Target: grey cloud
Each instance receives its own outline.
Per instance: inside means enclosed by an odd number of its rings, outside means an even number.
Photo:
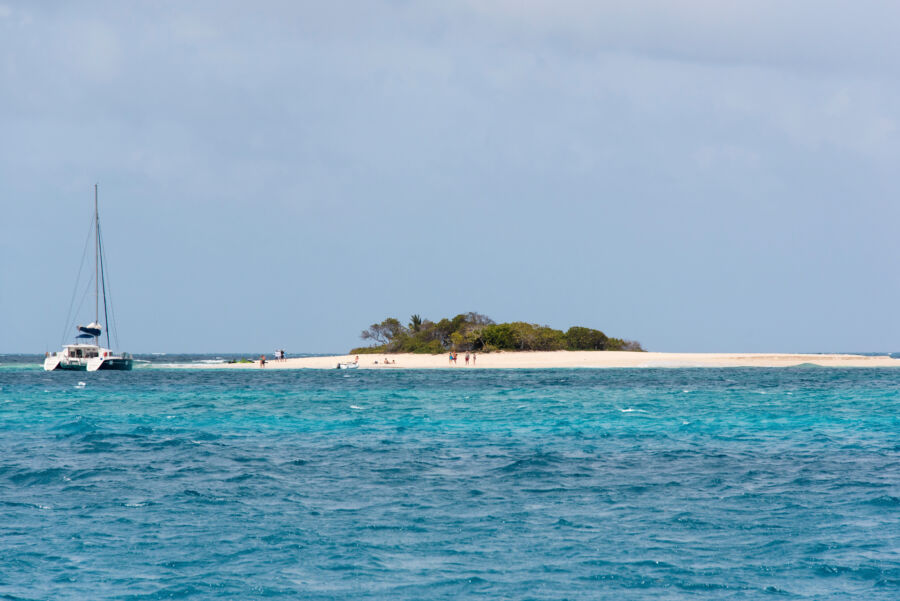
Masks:
[[[125,330],[146,349],[226,350],[266,344],[274,331],[308,350],[341,350],[356,342],[357,329],[388,312],[440,314],[468,307],[492,312],[497,319],[572,320],[640,338],[651,348],[711,349],[727,340],[746,350],[767,336],[783,350],[813,350],[832,343],[814,321],[789,307],[787,317],[766,303],[773,290],[798,302],[815,300],[823,315],[873,296],[897,298],[897,286],[876,277],[894,268],[886,258],[899,249],[890,224],[897,218],[898,89],[893,4],[731,3],[314,3],[276,2],[140,3],[17,3],[0,23],[0,131],[0,241],[19,258],[4,268],[2,290],[29,290],[48,299],[67,295],[70,265],[61,260],[82,200],[99,178],[112,248],[124,249],[131,267],[117,266]],[[841,348],[870,348],[900,331],[870,323],[867,330],[837,333]],[[25,294],[3,292],[0,313],[38,324],[52,305],[36,311]],[[220,327],[273,298],[284,299],[259,316],[258,328],[238,339]],[[58,324],[38,333],[15,322],[5,330],[35,346],[58,336]],[[174,341],[158,336],[163,322],[191,334]],[[732,324],[738,311],[754,326]],[[42,282],[29,278],[40,267]]]

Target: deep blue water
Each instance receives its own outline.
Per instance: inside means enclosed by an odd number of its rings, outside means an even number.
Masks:
[[[470,371],[220,371],[141,369],[128,373],[48,373],[18,366],[0,368],[0,599],[469,599],[900,599],[900,369],[772,369]]]

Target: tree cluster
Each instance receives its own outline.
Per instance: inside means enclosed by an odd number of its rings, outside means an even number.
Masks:
[[[361,338],[372,345],[350,350],[351,354],[368,353],[416,353],[437,354],[452,350],[485,352],[505,350],[510,351],[599,350],[644,351],[638,342],[609,337],[601,331],[575,325],[564,332],[549,327],[524,322],[496,323],[487,316],[472,311],[435,322],[413,314],[408,324],[404,326],[397,318],[388,318],[380,323],[373,324],[361,333]]]

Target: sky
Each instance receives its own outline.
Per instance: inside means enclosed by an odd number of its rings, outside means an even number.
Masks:
[[[91,216],[94,183],[99,183],[101,218],[120,349],[133,352],[342,352],[360,344],[359,331],[387,316],[438,318],[475,310],[498,320],[593,327],[659,351],[803,352],[900,350],[898,255],[900,248],[900,40],[897,2],[562,1],[356,2],[0,2],[0,353],[56,351],[75,331],[66,320]],[[72,321],[90,321],[92,308]]]

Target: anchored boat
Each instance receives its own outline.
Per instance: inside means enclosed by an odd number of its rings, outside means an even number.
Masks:
[[[95,183],[94,219],[92,226],[94,235],[95,265],[94,283],[95,291],[95,314],[94,321],[84,326],[80,325],[76,326],[76,343],[64,345],[62,351],[46,354],[44,365],[45,371],[64,370],[91,371],[106,370],[131,370],[133,366],[133,358],[127,353],[117,354],[110,350],[105,271],[103,264],[102,242],[100,232],[98,204],[98,187]],[[103,304],[105,328],[100,322],[100,309],[101,288]],[[106,333],[106,347],[100,345],[100,339],[105,329]],[[79,341],[92,339],[93,343]]]

